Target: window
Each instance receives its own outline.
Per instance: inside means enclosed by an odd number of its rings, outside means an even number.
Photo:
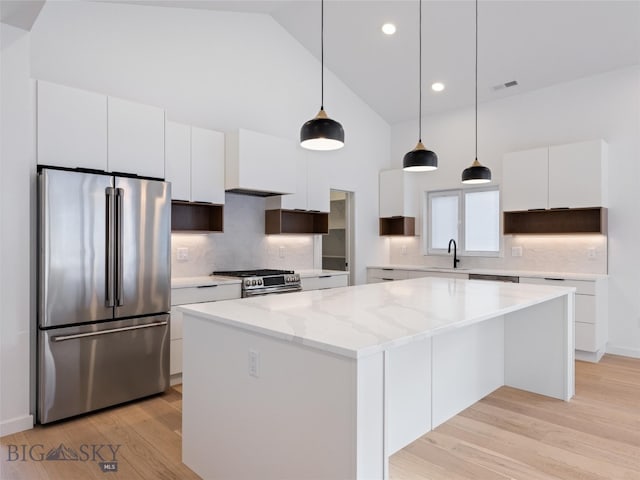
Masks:
[[[424,222],[425,228],[425,251],[429,254],[446,254],[450,239],[455,239],[460,255],[497,256],[500,251],[500,214],[499,191],[497,187],[426,192],[426,218]]]

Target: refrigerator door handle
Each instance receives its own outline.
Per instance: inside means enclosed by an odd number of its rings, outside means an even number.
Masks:
[[[114,292],[114,268],[114,249],[115,245],[114,222],[114,204],[115,190],[112,186],[105,189],[106,199],[106,237],[106,266],[105,297],[105,307],[115,307]]]
[[[74,339],[96,336],[126,331],[142,329],[147,328],[164,326],[168,324],[168,321],[158,322],[148,324],[126,327],[117,328],[93,332],[77,334],[56,336],[51,338],[51,341],[57,342]]]
[[[123,275],[123,256],[124,234],[123,208],[124,196],[124,189],[120,188],[116,189],[116,234],[117,238],[116,249],[116,305],[121,307],[124,303],[124,299],[123,284],[124,280]]]

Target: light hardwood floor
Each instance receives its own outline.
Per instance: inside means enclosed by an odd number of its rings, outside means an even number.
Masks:
[[[391,460],[391,479],[396,480],[478,480],[501,479],[536,480],[548,479],[585,480],[640,480],[640,360],[607,355],[599,364],[576,362],[576,397],[568,403],[505,387],[498,390],[393,456]],[[1,438],[0,480],[38,480],[113,479],[136,480],[175,479],[186,480],[200,478],[181,463],[181,387],[176,387],[163,395],[71,420]],[[26,454],[32,446],[36,456],[62,444],[78,451],[82,445],[121,444],[117,454],[118,472],[103,473],[95,461],[23,461],[21,446],[17,451],[11,445],[27,445]]]

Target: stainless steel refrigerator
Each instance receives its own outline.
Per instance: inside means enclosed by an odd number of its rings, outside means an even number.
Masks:
[[[160,181],[98,173],[41,168],[38,173],[38,219],[39,223],[37,363],[37,421],[46,423],[164,391],[169,386],[170,235],[170,184]]]

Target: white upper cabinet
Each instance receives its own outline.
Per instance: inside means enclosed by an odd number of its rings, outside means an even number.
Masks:
[[[312,154],[317,153],[298,150],[295,166],[296,174],[296,192],[292,194],[279,196],[268,197],[266,203],[266,209],[303,210],[317,212],[329,212],[330,208],[330,190],[326,166],[321,159]]]
[[[39,164],[65,167],[94,169],[110,172],[121,172],[159,178],[165,178],[164,130],[165,126],[164,110],[154,107],[38,80],[37,107],[37,144]]]
[[[225,172],[225,190],[244,190],[269,193],[291,194],[296,192],[297,174],[296,162],[298,158],[295,142],[261,133],[242,129],[226,135]]]
[[[549,147],[549,208],[607,207],[607,145],[602,139]]]
[[[172,182],[172,199],[178,200],[219,204],[224,204],[224,133],[168,121],[166,125],[166,179]]]
[[[583,142],[553,146],[505,154],[503,161],[502,183],[503,211],[511,211],[557,208],[607,207],[607,144],[601,140]]]
[[[307,159],[307,209],[316,212],[330,212],[330,185],[329,178],[330,170],[323,158],[324,152],[305,151]]]
[[[548,205],[548,147],[528,150],[504,154],[502,176],[502,202],[504,211],[519,211],[533,209],[546,209]]]
[[[191,201],[225,204],[224,173],[225,137],[224,133],[192,126],[191,131]]]
[[[166,161],[166,180],[171,182],[172,186],[172,199],[176,200],[191,201],[191,126],[168,121],[166,123],[165,141]]]
[[[382,218],[397,217],[415,217],[414,199],[410,181],[408,177],[402,169],[381,171],[379,175],[379,215]]]
[[[101,170],[107,170],[107,96],[38,80],[37,89],[37,148],[38,164],[74,168],[78,167]]]
[[[279,196],[271,196],[266,199],[266,209],[304,210],[307,210],[308,204],[308,200],[307,195],[308,191],[307,187],[308,165],[307,159],[302,152],[298,152],[298,156],[294,166],[296,174],[296,181],[295,192],[291,194]]]
[[[114,172],[124,172],[144,176],[160,178],[165,178],[165,156],[164,147],[165,115],[163,109],[116,98],[108,97],[108,170]]]

